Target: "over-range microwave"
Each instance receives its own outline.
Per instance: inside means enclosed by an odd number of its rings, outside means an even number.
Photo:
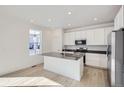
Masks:
[[[86,45],[86,40],[75,40],[75,45]]]

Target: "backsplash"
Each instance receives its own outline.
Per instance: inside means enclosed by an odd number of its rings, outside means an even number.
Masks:
[[[107,45],[65,45],[64,48],[67,49],[74,49],[83,48],[87,48],[89,50],[95,50],[106,51],[107,49]]]

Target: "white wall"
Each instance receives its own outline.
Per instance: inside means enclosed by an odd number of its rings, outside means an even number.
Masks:
[[[43,31],[43,53],[50,52],[61,52],[62,51],[63,43],[63,30],[61,28],[58,28],[54,29],[48,29]]]
[[[52,31],[50,30],[44,30],[43,33],[43,53],[50,52],[52,51]]]
[[[17,70],[32,66],[33,65],[38,64],[42,62],[42,57],[41,55],[29,56],[28,46],[29,34],[29,29],[31,28],[35,29],[40,30],[42,31],[41,27],[34,25],[32,25],[28,23],[21,20],[15,19],[17,18],[8,17],[0,15],[0,75],[1,75],[15,71],[17,71]],[[43,48],[44,50],[44,45]]]
[[[51,34],[52,34],[52,40],[51,38],[52,42],[52,51],[55,52],[62,52],[63,44],[63,30],[61,29],[56,29],[54,30],[53,30]]]

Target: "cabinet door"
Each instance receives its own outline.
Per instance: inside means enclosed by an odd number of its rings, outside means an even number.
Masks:
[[[113,28],[114,27],[108,27],[104,29],[105,32],[104,37],[104,41],[105,45],[109,44],[107,42],[108,35],[112,32]]]
[[[98,54],[88,53],[86,55],[86,65],[92,66],[99,67],[99,55]]]
[[[95,29],[94,32],[94,44],[97,45],[104,45],[104,29]]]
[[[81,31],[80,35],[81,39],[86,39],[86,31]]]
[[[104,45],[104,29],[92,29],[94,30],[90,30],[86,31],[87,43],[87,45]]]
[[[94,45],[94,31],[92,30],[88,30],[87,29],[86,34],[87,45]]]
[[[107,55],[101,54],[99,54],[99,66],[102,68],[106,68],[107,70]]]
[[[69,43],[68,38],[68,33],[64,33],[64,45],[68,45],[68,41]]]
[[[70,32],[68,33],[64,33],[64,45],[75,45],[75,32]]]
[[[68,41],[69,45],[75,45],[75,32],[70,32],[69,35],[69,39],[68,37],[69,41],[69,43]]]
[[[76,33],[75,31],[75,40],[81,40],[81,31],[77,31]]]
[[[79,31],[75,32],[75,40],[79,40],[86,39],[86,31]]]
[[[99,54],[87,53],[86,56],[86,65],[97,67],[102,68],[107,68],[107,56],[103,54]]]

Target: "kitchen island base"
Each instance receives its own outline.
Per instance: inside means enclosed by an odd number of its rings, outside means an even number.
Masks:
[[[80,81],[82,76],[83,76],[84,63],[83,62],[83,57],[79,58],[81,59],[76,60],[72,60],[61,58],[46,56],[44,56],[44,69],[48,70],[49,71],[54,72],[61,75],[68,77],[72,79]]]

